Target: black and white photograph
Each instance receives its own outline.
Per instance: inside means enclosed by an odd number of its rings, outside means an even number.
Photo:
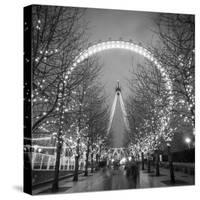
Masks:
[[[24,192],[34,195],[61,194],[104,191],[150,189],[195,185],[195,15],[188,13],[149,12],[145,11],[109,9],[63,6],[39,5],[31,5],[24,8],[24,19],[23,23],[24,39],[24,139],[23,143],[24,169]]]

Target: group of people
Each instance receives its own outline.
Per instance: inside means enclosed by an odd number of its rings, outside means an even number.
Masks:
[[[131,159],[126,158],[125,162],[123,163],[124,165],[123,170],[124,169],[125,171],[125,175],[126,173],[127,178],[133,179],[136,183],[139,179],[139,162],[135,160],[134,156],[132,156]],[[115,160],[111,161],[112,160],[108,160],[104,162],[102,162],[102,168],[104,165],[104,167],[106,166],[108,168],[114,168],[112,169],[117,170],[123,166],[123,165],[121,165],[119,160]]]
[[[133,156],[132,155],[131,160],[127,161],[125,165],[124,169],[126,172],[126,176],[132,178],[133,178],[133,180],[137,181],[139,177],[139,163],[136,161],[135,160]]]

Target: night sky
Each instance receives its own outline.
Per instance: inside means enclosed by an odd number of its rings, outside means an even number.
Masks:
[[[134,42],[144,44],[145,47],[155,42],[156,39],[151,30],[156,28],[153,23],[153,19],[156,18],[157,14],[153,13],[144,12],[126,11],[95,9],[88,9],[86,13],[85,21],[89,21],[89,42],[94,43],[101,41],[113,40],[117,40],[121,39],[127,41],[131,40]],[[98,53],[98,56],[100,60],[100,63],[103,63],[102,73],[101,80],[105,86],[105,90],[108,97],[108,104],[111,106],[113,102],[115,93],[115,88],[118,79],[122,88],[122,93],[123,99],[126,99],[129,91],[127,81],[130,77],[130,72],[133,68],[135,69],[138,63],[142,62],[143,58],[130,51],[117,49],[118,50],[108,50]],[[124,126],[122,118],[119,104],[117,104],[117,108],[115,114],[113,122],[112,129],[116,137],[114,141],[114,146],[119,146],[123,138],[123,134]]]

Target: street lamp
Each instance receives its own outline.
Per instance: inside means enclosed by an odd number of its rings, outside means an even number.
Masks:
[[[171,150],[171,144],[169,143],[169,139],[167,142],[168,159],[169,165],[170,175],[170,179],[171,183],[175,184],[173,183],[175,183],[175,179],[174,170],[172,157]]]
[[[38,152],[41,153],[42,151],[42,149],[40,148],[38,148]]]
[[[191,139],[188,137],[186,137],[185,139],[186,145],[187,143],[189,150],[190,148]]]

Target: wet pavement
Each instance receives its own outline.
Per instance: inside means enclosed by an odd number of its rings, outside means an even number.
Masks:
[[[93,191],[111,190],[126,189],[131,189],[136,188],[137,184],[133,179],[132,177],[127,177],[124,170],[104,169],[97,173],[87,179],[87,181],[78,183],[72,188],[67,191],[68,192],[79,192],[86,191],[84,192]]]
[[[72,178],[64,179],[59,182],[59,189],[58,193],[71,193],[80,192],[103,191],[111,190],[128,189],[145,188],[164,187],[175,186],[194,185],[194,176],[189,175],[181,172],[176,172],[175,174],[176,180],[176,184],[171,184],[169,178],[169,171],[166,169],[161,169],[160,171],[161,173],[159,177],[155,176],[154,169],[148,174],[146,170],[142,171],[141,169],[139,177],[136,182],[132,177],[127,177],[125,170],[121,169],[116,170],[106,168],[92,174],[90,172],[86,178],[83,174],[79,175],[79,181],[73,183]],[[41,188],[34,191],[33,194],[46,194],[51,193],[51,185]]]

